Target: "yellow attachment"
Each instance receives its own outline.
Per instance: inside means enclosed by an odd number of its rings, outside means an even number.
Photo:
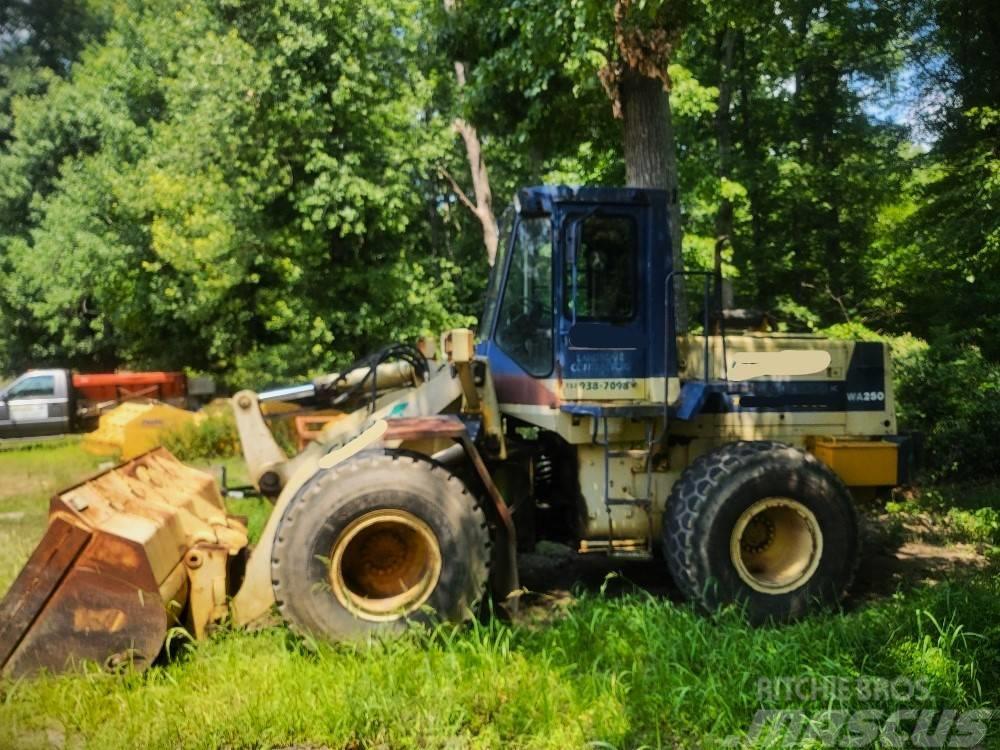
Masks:
[[[169,626],[186,613],[183,623],[198,637],[204,636],[208,625],[226,615],[230,566],[236,571],[247,543],[247,527],[238,519],[228,516],[213,476],[183,465],[162,447],[61,493],[51,500],[48,530],[0,606],[0,671],[15,675],[43,668],[59,671],[82,658],[113,666],[128,661],[140,668],[148,665],[160,650]]]
[[[888,441],[875,440],[871,441],[825,438],[816,440],[812,448],[814,455],[833,470],[849,487],[866,487],[895,486],[898,481],[898,445]]]
[[[83,437],[83,446],[88,452],[99,455],[119,454],[122,460],[129,460],[159,446],[164,434],[195,422],[198,418],[195,414],[154,400],[144,401],[131,401],[122,404],[101,416],[98,430]]]

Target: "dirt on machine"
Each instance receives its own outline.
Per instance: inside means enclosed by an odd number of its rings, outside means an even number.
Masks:
[[[882,343],[834,341],[815,335],[744,329],[746,318],[712,306],[717,279],[710,273],[672,268],[665,193],[654,190],[544,186],[519,190],[490,282],[479,330],[455,329],[417,345],[393,344],[343,370],[304,384],[262,393],[242,391],[231,400],[253,486],[274,503],[261,537],[250,550],[243,521],[229,514],[214,479],[157,449],[53,497],[48,530],[0,607],[0,668],[9,675],[62,670],[84,661],[144,668],[158,656],[170,627],[182,626],[201,639],[222,619],[244,627],[278,614],[296,632],[332,641],[390,636],[422,623],[465,620],[483,613],[486,603],[515,607],[519,590],[518,553],[550,539],[591,556],[660,560],[663,575],[702,611],[740,604],[751,622],[784,622],[838,602],[851,585],[859,554],[855,498],[907,480],[908,442],[897,434],[889,354]],[[332,413],[293,457],[284,454],[261,412],[275,401]],[[678,330],[676,310],[679,289],[703,304],[689,331]]]

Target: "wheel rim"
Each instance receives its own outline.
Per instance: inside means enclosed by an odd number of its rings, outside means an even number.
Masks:
[[[419,609],[429,598],[440,577],[442,559],[439,545],[431,528],[415,515],[403,510],[379,510],[364,515],[350,524],[334,543],[330,557],[330,578],[334,594],[343,606],[359,617],[373,621],[389,621],[398,619]]]
[[[758,591],[775,595],[794,590],[805,584],[815,573],[822,555],[823,537],[815,515],[800,502],[789,498],[766,498],[753,503],[738,519],[731,536],[730,550],[732,561],[741,579],[749,586]]]

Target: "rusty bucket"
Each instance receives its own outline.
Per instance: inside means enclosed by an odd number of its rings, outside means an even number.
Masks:
[[[169,627],[182,623],[197,637],[202,637],[210,623],[226,616],[227,599],[247,546],[246,526],[239,519],[228,515],[212,475],[186,466],[161,447],[52,497],[47,531],[0,605],[0,672],[14,676],[44,670],[61,671],[88,660],[110,668],[129,665],[143,670],[161,651]]]

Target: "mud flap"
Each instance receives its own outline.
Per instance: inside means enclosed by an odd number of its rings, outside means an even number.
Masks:
[[[161,651],[169,626],[183,622],[199,637],[205,634],[207,624],[226,615],[226,558],[238,558],[246,545],[246,529],[238,520],[227,515],[212,476],[185,466],[161,448],[53,497],[47,532],[0,605],[0,671],[6,675],[65,670],[85,660],[110,668],[128,665],[144,670]]]

